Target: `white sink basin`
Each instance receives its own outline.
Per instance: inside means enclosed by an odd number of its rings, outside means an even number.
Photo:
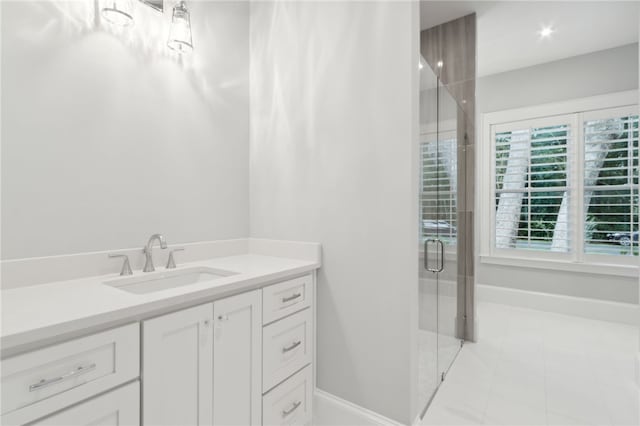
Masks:
[[[197,283],[214,280],[237,274],[236,272],[227,271],[203,267],[192,267],[168,271],[163,271],[153,272],[131,277],[114,279],[109,281],[105,281],[104,284],[132,293],[139,294],[144,294],[179,287],[185,286]]]

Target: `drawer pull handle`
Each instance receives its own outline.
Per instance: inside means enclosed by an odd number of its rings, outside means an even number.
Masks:
[[[300,293],[296,293],[292,295],[287,297],[283,297],[282,299],[282,303],[286,303],[294,300],[300,297],[301,297],[302,294]]]
[[[302,403],[301,401],[295,401],[289,410],[286,409],[282,411],[282,417],[284,418],[288,416],[294,412]]]
[[[75,369],[67,373],[57,377],[49,379],[42,379],[37,383],[29,386],[29,392],[32,392],[69,379],[86,373],[96,368],[96,364],[94,363],[84,366],[79,366]]]
[[[298,347],[302,342],[299,340],[295,342],[291,345],[292,346],[282,348],[282,353],[286,353]]]

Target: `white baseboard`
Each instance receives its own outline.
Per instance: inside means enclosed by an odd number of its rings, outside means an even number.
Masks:
[[[556,313],[578,316],[591,319],[615,322],[631,325],[639,325],[640,309],[638,304],[633,304],[592,299],[545,293],[527,291],[482,284],[477,284],[475,292],[478,302],[489,302],[510,305]]]
[[[401,426],[402,424],[370,410],[326,392],[319,389],[315,389],[314,394],[314,417],[313,426]]]

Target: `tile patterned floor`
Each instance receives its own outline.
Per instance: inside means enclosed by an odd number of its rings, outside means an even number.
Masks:
[[[635,361],[638,350],[638,331],[635,327],[495,304],[481,303],[478,307],[480,330],[480,343],[465,345],[433,401],[421,425],[640,425],[640,402],[639,389],[635,382]]]
[[[455,359],[460,347],[460,340],[452,336],[442,335],[438,335],[433,332],[425,330],[418,330],[419,349],[418,382],[419,401],[423,401],[426,405],[440,382],[440,372],[446,370],[451,363]],[[438,359],[440,359],[441,365],[438,367]],[[440,349],[437,348],[439,343]]]

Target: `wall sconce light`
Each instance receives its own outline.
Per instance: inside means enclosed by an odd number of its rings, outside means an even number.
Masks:
[[[193,49],[190,21],[190,16],[184,0],[180,0],[174,7],[173,10],[171,26],[167,43],[170,48],[180,53],[190,53]]]
[[[101,9],[102,16],[109,22],[118,26],[130,26],[133,22],[132,4],[131,0],[104,0]]]
[[[190,20],[190,14],[184,0],[179,0],[173,7],[171,24],[168,37],[167,46],[181,54],[191,52],[193,48]],[[123,27],[128,26],[133,24],[133,11],[132,0],[101,0],[101,13],[104,18],[112,24]],[[162,13],[164,10],[164,0],[138,0],[142,3]]]

